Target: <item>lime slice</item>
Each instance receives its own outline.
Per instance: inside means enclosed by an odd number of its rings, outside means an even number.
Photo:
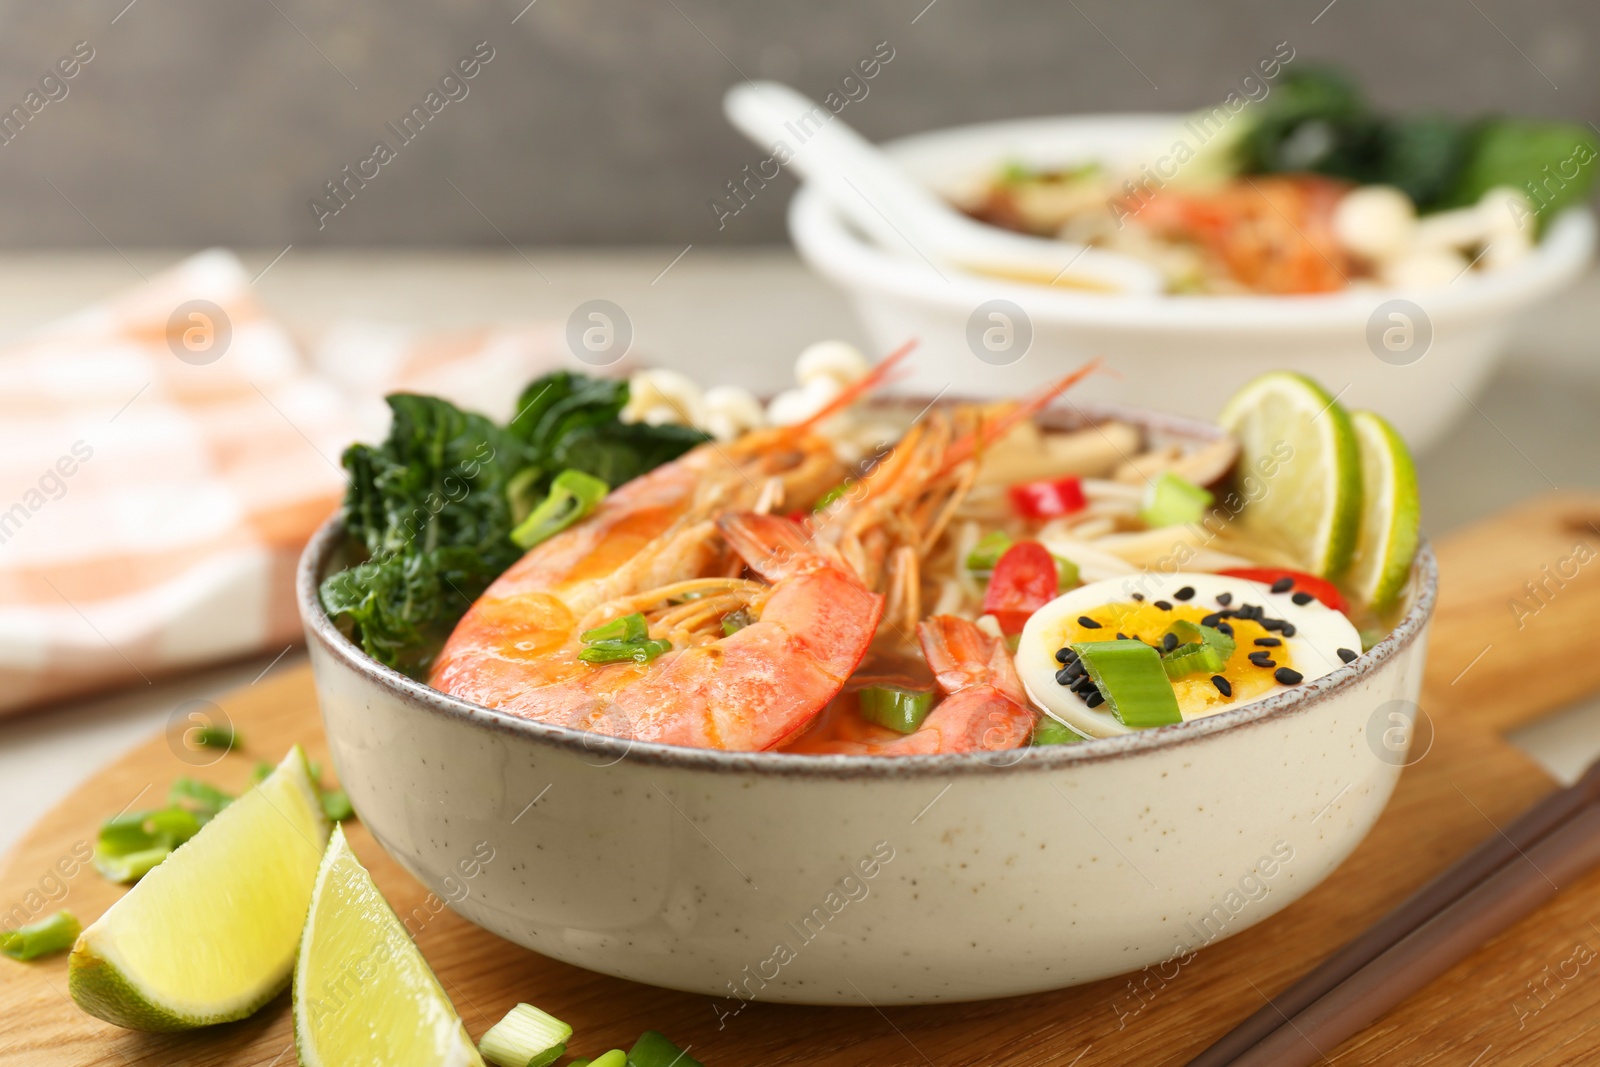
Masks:
[[[1407,447],[1397,431],[1378,415],[1367,411],[1358,411],[1351,414],[1360,452],[1364,495],[1364,506],[1354,558],[1346,581],[1352,591],[1379,613],[1392,606],[1405,586],[1419,539],[1420,505],[1415,468]]]
[[[268,777],[226,808],[143,878],[80,936],[70,956],[68,982],[73,999],[88,1013],[120,1026],[149,1031],[183,1030],[247,1017],[278,993],[289,979],[318,864],[330,831],[304,754],[297,746]]]
[[[350,1064],[382,1064],[386,1067],[483,1067],[483,1062],[446,994],[402,925],[350,848],[341,827],[335,829],[317,875],[292,984],[295,1037],[301,1067],[343,1067]]]
[[[1346,412],[1322,387],[1304,375],[1281,371],[1264,374],[1245,385],[1225,406],[1218,422],[1239,440],[1241,448],[1237,479],[1239,495],[1246,501],[1238,519],[1247,530],[1290,551],[1305,570],[1327,578],[1339,577],[1350,561],[1360,523],[1362,490],[1360,458],[1354,430]]]

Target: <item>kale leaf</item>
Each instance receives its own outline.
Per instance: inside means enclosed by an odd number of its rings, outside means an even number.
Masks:
[[[673,459],[707,438],[687,427],[623,424],[618,417],[628,398],[628,382],[561,372],[535,380],[521,395],[516,416],[506,427],[438,398],[398,393],[387,398],[393,416],[388,438],[380,445],[354,444],[342,459],[350,477],[342,513],[351,554],[361,562],[324,579],[319,593],[329,616],[374,659],[415,678],[425,678],[439,649],[471,604],[521,553],[509,532],[545,496],[554,477],[568,467],[585,471],[615,487]]]

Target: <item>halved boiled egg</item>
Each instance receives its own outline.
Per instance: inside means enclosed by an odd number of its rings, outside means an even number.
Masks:
[[[1038,609],[1024,625],[1014,663],[1031,699],[1050,716],[1088,736],[1101,737],[1131,732],[1139,726],[1124,722],[1113,693],[1101,693],[1084,658],[1071,651],[1072,644],[1136,640],[1154,647],[1183,721],[1228,710],[1331,673],[1356,656],[1362,648],[1358,631],[1345,615],[1289,587],[1278,593],[1266,584],[1207,572],[1108,579],[1074,589]],[[1134,659],[1149,660],[1149,654],[1133,645]]]

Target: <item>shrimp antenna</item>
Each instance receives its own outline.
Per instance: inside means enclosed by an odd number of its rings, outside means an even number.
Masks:
[[[836,397],[815,414],[797,425],[797,429],[811,429],[833,415],[852,405],[864,395],[884,383],[891,373],[910,353],[919,343],[919,339],[913,338],[882,359],[862,378],[850,384]]]
[[[1096,357],[1033,396],[1013,405],[1002,415],[952,444],[941,472],[945,473],[974,457],[981,449],[1005,436],[1016,425],[1041,411],[1055,399],[1089,375],[1104,370],[1108,373],[1115,373],[1104,366],[1103,359]]]

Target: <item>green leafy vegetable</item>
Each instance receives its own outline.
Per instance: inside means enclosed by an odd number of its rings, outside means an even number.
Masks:
[[[1548,220],[1565,208],[1584,201],[1595,183],[1595,159],[1600,153],[1600,143],[1591,129],[1578,124],[1505,119],[1483,121],[1475,131],[1468,159],[1447,199],[1447,206],[1474,204],[1493,187],[1512,187],[1524,193],[1537,208],[1541,221]]]
[[[344,464],[351,477],[342,511],[354,565],[325,578],[320,591],[325,610],[368,655],[411,677],[424,678],[439,649],[468,607],[523,552],[511,535],[569,470],[618,486],[676,457],[707,438],[687,427],[623,424],[618,417],[629,396],[627,382],[560,372],[535,380],[522,393],[516,415],[506,427],[438,398],[398,393],[388,398],[393,417],[388,438],[380,445],[355,444],[345,451]]]

